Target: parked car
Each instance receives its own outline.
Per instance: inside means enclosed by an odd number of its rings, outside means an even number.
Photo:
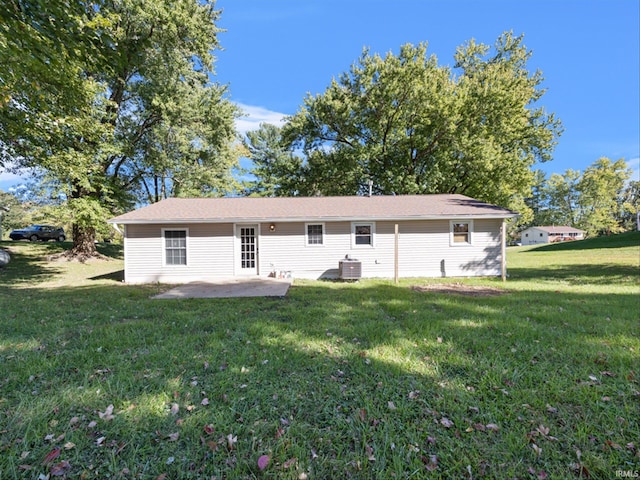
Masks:
[[[58,241],[60,242],[65,240],[66,236],[63,228],[46,225],[33,225],[26,228],[12,231],[9,236],[13,240],[47,241],[52,240]]]

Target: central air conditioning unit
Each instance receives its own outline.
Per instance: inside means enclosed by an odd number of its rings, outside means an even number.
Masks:
[[[362,274],[362,265],[360,261],[355,259],[344,259],[339,262],[339,278],[343,280],[357,280],[361,278]]]

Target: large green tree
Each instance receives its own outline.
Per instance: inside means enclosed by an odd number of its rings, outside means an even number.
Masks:
[[[221,195],[231,182],[231,170],[236,161],[234,121],[239,112],[225,97],[225,88],[210,81],[215,60],[211,52],[218,47],[216,22],[220,16],[212,1],[190,0],[104,0],[85,2],[47,2],[40,0],[10,0],[1,12],[7,25],[1,29],[1,45],[7,46],[0,68],[0,130],[1,154],[5,163],[44,170],[65,196],[73,217],[74,254],[93,255],[96,226],[111,214],[139,202],[155,201],[167,195]]]
[[[615,233],[633,228],[637,208],[637,182],[628,182],[632,172],[623,158],[615,161],[602,157],[589,166],[584,172],[568,169],[562,174],[554,173],[547,180],[542,173],[537,173],[536,195],[528,200],[535,213],[533,220],[525,225],[568,225],[583,229],[590,235]]]
[[[585,170],[578,185],[580,193],[581,213],[580,226],[591,235],[617,233],[623,230],[621,218],[623,211],[623,192],[627,181],[631,177],[631,172],[624,159],[613,161],[606,157],[602,157],[596,161]]]
[[[264,122],[257,130],[247,132],[243,144],[253,164],[250,170],[251,178],[245,181],[245,192],[252,196],[295,196],[298,192],[298,174],[302,165],[301,159],[293,154],[287,147],[282,137],[282,128]]]
[[[492,47],[471,41],[456,51],[454,70],[446,66],[439,66],[436,57],[428,55],[426,44],[402,46],[398,55],[390,53],[383,57],[365,50],[358,62],[332,82],[323,94],[306,97],[303,108],[286,123],[284,134],[293,147],[301,149],[306,161],[299,174],[300,191],[304,194],[355,194],[367,192],[370,180],[375,194],[461,193],[506,206],[514,196],[527,197],[533,177],[532,165],[549,160],[561,127],[559,121],[537,104],[544,93],[541,72],[529,72],[526,65],[532,53],[523,45],[523,37],[505,32]]]
[[[546,197],[547,207],[538,218],[539,224],[546,225],[561,225],[578,226],[581,218],[581,203],[580,194],[578,186],[581,176],[579,171],[569,169],[563,174],[553,173],[546,182],[543,188],[543,192]]]

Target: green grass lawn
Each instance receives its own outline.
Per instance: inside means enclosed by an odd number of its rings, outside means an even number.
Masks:
[[[69,244],[0,243],[12,251],[12,261],[0,274],[0,478],[166,479],[491,478],[523,479],[612,478],[640,472],[640,234],[636,233],[545,247],[519,247],[508,249],[509,279],[408,279],[395,286],[392,281],[366,280],[355,283],[296,281],[286,298],[153,300],[149,297],[166,287],[157,285],[131,286],[122,283],[122,253],[115,245],[100,247],[112,260],[83,264],[45,260]],[[501,288],[501,295],[474,296],[411,288],[445,282],[460,286]]]

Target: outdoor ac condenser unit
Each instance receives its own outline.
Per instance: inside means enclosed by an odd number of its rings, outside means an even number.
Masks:
[[[357,280],[361,278],[362,274],[362,263],[358,260],[350,259],[346,259],[339,262],[339,278],[345,280]]]

